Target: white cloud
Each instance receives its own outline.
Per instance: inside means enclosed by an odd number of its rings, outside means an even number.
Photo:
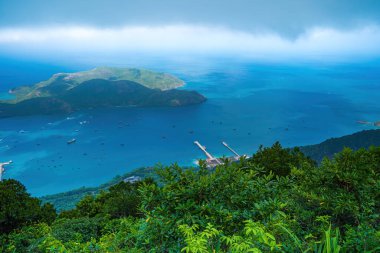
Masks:
[[[232,55],[248,57],[269,58],[277,57],[282,58],[303,58],[331,56],[336,57],[365,56],[380,56],[380,28],[376,26],[371,26],[341,31],[328,28],[318,27],[309,30],[294,40],[286,39],[275,33],[268,32],[264,33],[251,33],[226,29],[221,27],[217,27],[186,25],[170,25],[166,26],[129,26],[118,28],[101,29],[93,27],[73,26],[48,27],[44,28],[0,28],[0,53],[12,54],[35,55],[74,54],[94,54],[138,52],[164,54],[168,53]]]

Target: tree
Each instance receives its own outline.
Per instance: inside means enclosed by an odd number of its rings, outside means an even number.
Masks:
[[[137,189],[139,184],[134,184],[122,182],[111,187],[108,194],[103,197],[105,197],[104,204],[104,211],[108,214],[113,218],[117,218],[131,216],[138,217],[139,213],[138,209],[140,204],[140,198],[139,193]]]
[[[50,204],[46,204],[41,208],[39,199],[32,197],[27,193],[24,185],[17,181],[12,179],[7,179],[0,182],[0,233],[8,233],[11,231],[24,225],[40,221],[50,222],[55,219],[55,209]]]
[[[260,146],[258,151],[253,155],[252,159],[253,163],[264,168],[269,173],[270,171],[276,175],[281,176],[288,176],[293,166],[298,168],[304,163],[315,165],[314,161],[304,155],[298,148],[290,149],[283,148],[279,142],[275,142],[272,147],[264,148]]]

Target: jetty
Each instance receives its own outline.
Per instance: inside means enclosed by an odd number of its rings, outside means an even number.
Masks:
[[[248,158],[248,156],[246,155],[240,155],[226,143],[227,142],[222,141],[222,145],[226,147],[229,151],[233,153],[233,156],[225,157],[216,157],[210,154],[206,149],[206,147],[200,144],[199,141],[194,141],[194,144],[198,146],[198,147],[206,156],[206,160],[205,160],[207,168],[211,169],[216,167],[216,166],[224,164],[225,159],[226,159],[230,162],[236,162],[240,160],[240,158],[245,157],[243,158]],[[199,160],[198,159],[197,164],[199,164]]]

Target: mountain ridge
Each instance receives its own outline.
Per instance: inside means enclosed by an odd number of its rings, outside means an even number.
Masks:
[[[346,135],[339,137],[330,138],[320,143],[311,145],[301,146],[300,149],[303,153],[318,162],[321,162],[324,157],[332,158],[334,154],[340,152],[344,147],[348,147],[354,150],[357,150],[361,148],[368,148],[371,146],[380,146],[380,129],[373,129],[369,130],[363,130],[352,134]]]

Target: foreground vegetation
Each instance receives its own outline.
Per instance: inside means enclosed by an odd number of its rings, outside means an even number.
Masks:
[[[297,149],[284,149],[277,143],[270,148],[262,148],[251,158],[236,163],[219,166],[213,171],[208,171],[202,164],[198,170],[183,169],[176,165],[156,169],[157,179],[146,179],[134,184],[121,182],[95,196],[89,195],[83,198],[74,209],[62,212],[56,217],[51,205],[46,204],[41,206],[38,200],[29,196],[22,185],[14,180],[4,180],[0,185],[0,226],[1,230],[0,251],[5,252],[225,252],[376,252],[380,250],[379,212],[379,192],[380,148],[373,147],[356,151],[345,149],[330,159],[326,158],[318,165]]]

